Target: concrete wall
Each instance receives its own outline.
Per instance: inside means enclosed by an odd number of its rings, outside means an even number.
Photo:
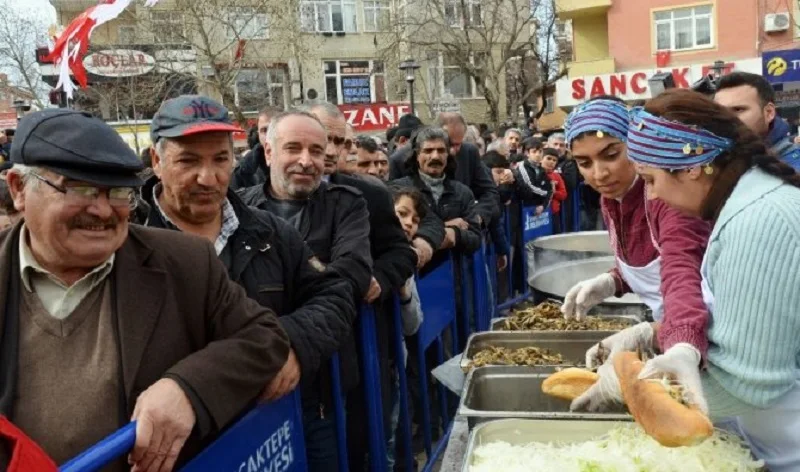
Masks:
[[[703,62],[712,62],[717,59],[730,59],[750,58],[758,55],[758,27],[764,16],[758,16],[758,3],[769,1],[786,4],[781,0],[713,0],[701,1],[673,0],[622,0],[614,2],[608,13],[610,55],[615,59],[618,71],[656,66],[656,50],[654,32],[653,13],[658,10],[701,5],[713,5],[714,18],[712,28],[713,46],[707,49],[671,53],[671,64],[685,64]]]

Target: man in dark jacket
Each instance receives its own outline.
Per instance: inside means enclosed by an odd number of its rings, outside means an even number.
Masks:
[[[560,132],[549,135],[546,147],[557,150],[559,156],[556,169],[560,172],[566,186],[568,194],[567,198],[562,205],[566,221],[566,225],[563,231],[566,232],[579,231],[581,228],[575,228],[573,223],[574,219],[575,201],[577,198],[577,194],[576,190],[580,181],[580,177],[576,163],[566,148],[566,139],[564,133]]]
[[[456,165],[449,151],[451,147],[447,133],[440,128],[424,127],[418,131],[412,142],[413,152],[406,164],[406,177],[393,181],[392,185],[414,187],[421,191],[430,210],[444,223],[446,236],[439,249],[454,249],[466,255],[470,255],[481,246],[480,227],[475,199],[471,190],[454,178]],[[497,207],[497,199],[492,204]]]
[[[468,143],[462,143],[467,129],[466,123],[461,115],[457,113],[440,113],[436,124],[447,132],[449,139],[449,151],[454,158],[454,179],[470,188],[478,202],[476,210],[479,226],[485,226],[500,210],[497,206],[498,192],[488,169],[480,160],[480,155],[477,147]],[[400,166],[399,161],[405,163],[414,152],[410,145],[397,150],[390,160],[395,162],[393,170],[390,163],[390,181],[407,175],[404,167]]]
[[[280,108],[268,106],[263,108],[259,113],[257,125],[258,144],[245,154],[242,158],[239,164],[235,169],[232,177],[230,186],[232,190],[237,190],[263,184],[269,171],[268,170],[264,153],[264,145],[268,129],[272,118],[281,112]]]
[[[328,376],[328,361],[351,336],[356,313],[350,284],[333,271],[319,271],[319,264],[296,230],[285,221],[266,212],[248,208],[228,186],[234,159],[231,131],[214,131],[215,127],[230,125],[227,113],[223,106],[209,99],[203,99],[221,112],[208,119],[184,118],[182,111],[187,105],[185,96],[164,103],[153,119],[151,138],[155,144],[152,156],[156,175],[143,187],[142,196],[151,210],[144,225],[181,231],[207,238],[212,242],[231,279],[243,287],[250,298],[277,312],[291,343],[290,360],[263,393],[262,400],[276,400],[282,393],[295,387],[302,373],[302,393],[309,470],[329,470],[329,461],[336,456],[335,442],[327,440],[335,434],[330,420],[318,419],[319,412],[333,409]],[[199,131],[187,134],[195,126]]]

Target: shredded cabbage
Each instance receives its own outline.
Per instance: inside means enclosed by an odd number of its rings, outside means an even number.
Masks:
[[[470,472],[688,472],[757,472],[764,467],[763,461],[754,461],[749,450],[738,436],[719,431],[697,446],[672,448],[662,446],[645,434],[641,428],[635,425],[623,425],[614,428],[600,439],[571,444],[535,443],[524,445],[514,445],[504,442],[494,442],[479,446],[474,452],[473,462],[469,468]]]

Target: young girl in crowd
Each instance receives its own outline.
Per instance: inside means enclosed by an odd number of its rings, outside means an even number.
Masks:
[[[558,163],[558,152],[556,149],[548,148],[543,150],[543,155],[541,165],[547,174],[553,188],[551,203],[551,209],[554,233],[561,233],[561,227],[560,214],[562,202],[566,200],[568,196],[565,183],[561,175],[555,170]]]
[[[396,187],[392,189],[395,211],[408,240],[412,241],[416,234],[421,220],[426,216],[426,207],[420,192],[414,188],[408,187]],[[403,336],[411,336],[416,334],[423,321],[423,315],[414,276],[411,276],[399,291],[402,328]],[[399,387],[397,374],[395,374],[392,395],[391,435],[388,442],[388,470],[394,470],[395,456],[395,446],[396,432],[399,420]],[[407,358],[407,349],[404,344],[403,349],[404,353],[403,366]]]

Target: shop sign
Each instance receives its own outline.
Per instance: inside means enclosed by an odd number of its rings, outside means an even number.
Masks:
[[[397,125],[401,116],[410,113],[410,107],[406,104],[352,104],[350,105],[339,105],[339,109],[343,112],[348,123],[353,127],[356,132],[383,131]]]
[[[764,52],[762,58],[762,63],[763,67],[762,74],[770,83],[778,83],[795,82],[800,81],[800,49],[795,49],[791,50],[785,50]]]
[[[583,76],[559,80],[556,84],[557,105],[561,107],[569,107],[577,105],[597,96],[604,95],[612,95],[627,100],[641,100],[653,98],[647,81],[654,75],[663,72],[671,72],[673,77],[676,88],[689,88],[695,82],[711,72],[712,65],[704,63],[679,67],[658,69],[634,70],[610,74]],[[734,62],[726,63],[723,73],[728,73],[734,70],[760,73],[760,59],[755,58]]]
[[[142,51],[121,49],[105,50],[93,53],[86,57],[83,62],[85,67],[88,72],[99,76],[116,77],[127,77],[145,74],[151,71],[155,66],[156,62],[154,57]]]

